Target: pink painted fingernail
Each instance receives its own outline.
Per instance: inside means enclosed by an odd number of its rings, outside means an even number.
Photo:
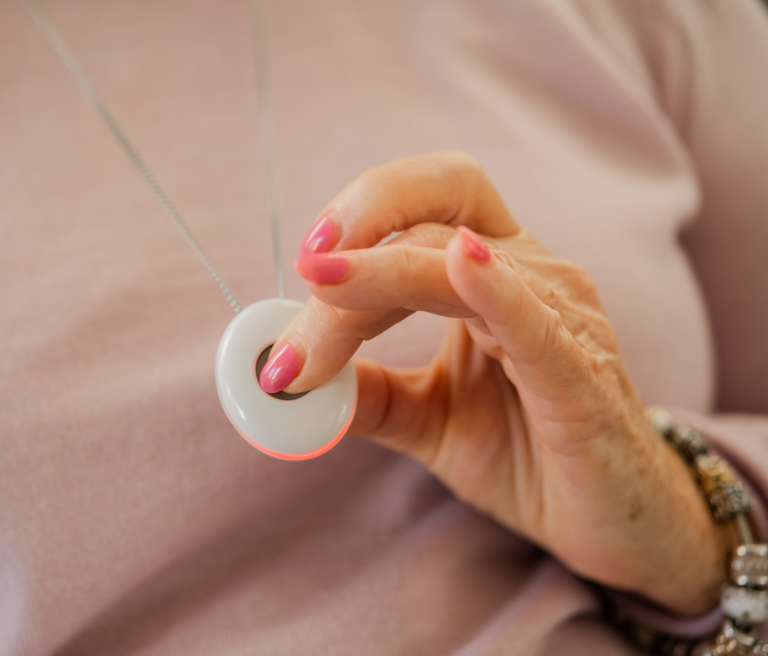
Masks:
[[[300,245],[299,252],[300,257],[307,255],[318,253],[324,253],[330,250],[333,241],[334,233],[333,224],[328,217],[323,217],[312,226]]]
[[[461,239],[461,243],[465,254],[472,259],[481,263],[489,262],[491,258],[491,254],[486,244],[471,230],[463,226],[458,226],[458,232]]]
[[[294,267],[301,277],[310,282],[317,284],[327,284],[338,282],[346,273],[349,267],[349,262],[344,256],[333,253],[322,253],[320,254],[310,254],[299,258],[294,262]]]
[[[276,353],[272,354],[266,365],[264,367],[259,378],[259,382],[263,390],[268,393],[273,394],[278,392],[285,388],[295,377],[299,368],[299,361],[296,351],[290,343],[284,343]]]

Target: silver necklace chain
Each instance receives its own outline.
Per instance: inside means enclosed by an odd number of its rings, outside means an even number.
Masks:
[[[284,285],[280,211],[275,130],[269,60],[269,34],[265,0],[251,0],[254,23],[254,32],[256,55],[256,75],[263,158],[265,168],[266,184],[272,233],[278,295],[281,299],[285,297]]]
[[[21,0],[28,11],[74,79],[81,91],[96,110],[154,195],[163,210],[220,289],[236,314],[244,308],[235,295],[212,264],[193,234],[190,228],[140,154],[120,126],[86,74],[82,66],[38,0]],[[281,238],[281,227],[275,151],[275,140],[270,88],[266,16],[263,0],[252,0],[256,43],[257,89],[259,96],[261,130],[276,271],[279,298],[284,298],[284,285]]]

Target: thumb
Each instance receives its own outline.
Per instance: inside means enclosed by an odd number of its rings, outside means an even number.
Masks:
[[[460,298],[483,320],[505,354],[503,364],[508,376],[513,380],[532,418],[548,422],[588,422],[594,410],[591,395],[594,388],[590,357],[567,329],[559,312],[543,302],[542,298],[557,300],[557,294],[504,251],[491,251],[477,234],[462,226],[447,248],[446,265],[449,281]]]

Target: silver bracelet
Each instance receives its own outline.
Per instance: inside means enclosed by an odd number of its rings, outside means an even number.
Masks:
[[[634,637],[653,653],[663,656],[744,656],[757,655],[768,656],[768,642],[760,641],[753,633],[754,626],[768,620],[768,545],[755,543],[747,514],[752,506],[749,493],[728,462],[712,452],[705,438],[695,428],[675,422],[669,412],[661,408],[651,407],[646,412],[651,424],[682,457],[692,469],[716,521],[733,523],[738,539],[738,544],[731,555],[728,582],[721,588],[719,605],[726,619],[715,639],[703,642],[676,638],[646,630],[634,631]]]

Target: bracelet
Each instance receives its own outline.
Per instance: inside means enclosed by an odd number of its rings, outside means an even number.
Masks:
[[[730,465],[712,451],[703,435],[692,427],[674,422],[670,413],[660,407],[651,407],[645,412],[652,425],[690,466],[717,522],[732,522],[739,541],[731,556],[728,582],[721,588],[719,606],[725,617],[722,627],[712,642],[677,638],[627,623],[625,627],[636,644],[659,656],[768,656],[768,642],[761,641],[752,633],[754,626],[768,620],[768,545],[755,543],[747,515],[751,505],[749,493]]]

